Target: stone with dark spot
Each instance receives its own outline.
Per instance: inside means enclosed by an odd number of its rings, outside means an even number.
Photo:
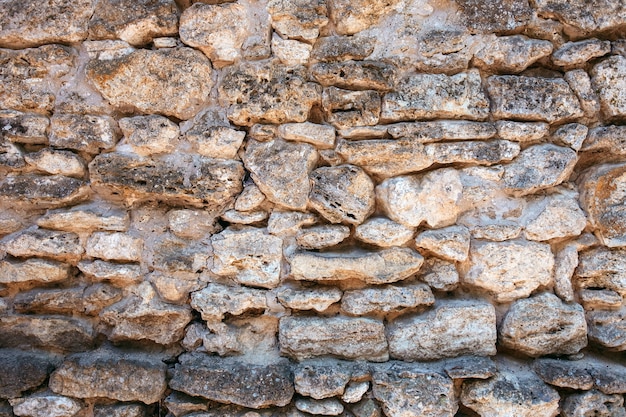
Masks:
[[[24,174],[7,176],[0,182],[0,200],[4,200],[10,203],[22,204],[44,208],[55,208],[72,205],[85,200],[89,197],[90,190],[87,182],[79,179],[58,175],[46,176],[35,174]]]
[[[622,394],[626,393],[626,366],[620,363],[598,357],[594,355],[587,355],[582,360],[573,360],[546,358],[540,358],[535,360],[533,364],[533,370],[547,383],[559,387],[583,390],[597,389],[606,394]]]
[[[20,397],[22,393],[39,386],[45,381],[49,374],[54,368],[57,360],[51,355],[34,351],[29,352],[13,349],[0,349],[0,368],[2,371],[0,374],[0,398],[13,398]]]
[[[11,316],[0,317],[0,347],[18,348],[23,349],[42,348],[65,352],[72,352],[83,351],[91,349],[95,341],[95,335],[91,324],[84,320],[75,318],[54,316],[37,316],[15,315]]]
[[[531,21],[533,11],[530,6],[528,0],[454,0],[460,8],[466,24],[474,33],[486,33],[490,32],[503,33],[507,33],[520,30]]]

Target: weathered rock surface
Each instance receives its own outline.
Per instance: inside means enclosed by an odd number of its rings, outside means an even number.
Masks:
[[[566,397],[563,406],[562,415],[566,417],[572,417],[583,416],[591,414],[621,417],[626,416],[626,410],[623,406],[624,400],[622,395],[606,395],[596,391],[590,391],[583,393],[573,394]]]
[[[304,398],[296,399],[295,405],[297,409],[308,414],[319,415],[340,415],[344,410],[344,408],[340,401],[334,398],[322,400],[317,400]]]
[[[626,75],[626,57],[618,55],[608,58],[595,66],[591,72],[593,85],[598,92],[602,112],[607,119],[623,119],[626,115],[626,98],[623,92],[626,87],[626,83],[624,79]],[[626,11],[624,11],[624,20],[626,25]]]
[[[267,5],[267,9],[272,18],[272,26],[282,37],[300,39],[310,41],[316,39],[319,35],[320,29],[328,23],[326,2],[322,0],[310,1],[299,0],[297,1],[270,0]]]
[[[539,14],[546,17],[555,18],[564,23],[566,32],[572,36],[578,37],[608,31],[612,29],[617,29],[626,25],[626,11],[621,3],[608,0],[604,0],[592,6],[581,0],[570,1],[562,0],[538,0],[536,6]]]
[[[274,405],[279,406],[285,406],[290,402],[294,393],[292,376],[290,368],[287,362],[281,362],[265,365],[246,364],[236,360],[215,357],[204,354],[184,354],[179,357],[179,362],[176,366],[173,377],[169,383],[170,388],[195,396],[200,396],[218,402],[235,404],[250,408],[261,408]]]
[[[87,276],[96,281],[106,281],[118,286],[123,287],[137,283],[143,278],[140,265],[136,264],[123,264],[107,262],[99,260],[95,260],[93,261],[82,261],[78,263],[77,268]]]
[[[348,226],[340,225],[322,225],[308,228],[300,229],[296,237],[296,242],[300,248],[307,249],[322,249],[335,246],[343,241],[350,236],[350,229]]]
[[[375,39],[369,36],[358,36],[330,36],[318,38],[314,45],[311,56],[315,60],[323,62],[328,62],[354,60],[362,60],[371,55],[375,47]]]
[[[265,233],[263,229],[245,228],[241,230],[227,229],[211,238],[215,258],[211,269],[215,273],[222,276],[233,276],[240,284],[269,288],[273,288],[279,285],[282,255],[282,239]]]
[[[69,151],[56,151],[49,148],[45,148],[39,151],[24,155],[24,161],[38,171],[42,171],[48,174],[79,178],[83,178],[87,172],[85,162],[77,155]]]
[[[396,70],[394,66],[383,62],[382,61],[351,61],[331,63],[320,63],[316,64],[311,67],[311,74],[318,82],[324,86],[335,86],[340,88],[353,89],[382,90],[388,90],[392,88],[395,81],[396,74]]]
[[[193,293],[191,299],[191,306],[200,312],[203,320],[213,322],[222,320],[225,314],[235,315],[239,315],[251,310],[263,310],[267,308],[266,291],[262,290],[243,287],[232,287],[210,282],[205,288],[200,291]]]
[[[175,141],[180,134],[180,130],[178,126],[165,117],[157,115],[152,115],[148,116],[137,116],[119,119],[119,126],[125,137],[125,143],[131,146],[134,152],[143,156],[174,151],[175,147]]]
[[[143,240],[124,233],[118,233],[96,232],[91,235],[88,240],[86,246],[86,255],[94,258],[98,258],[106,260],[125,261],[140,261],[143,248]]]
[[[454,263],[442,260],[435,257],[430,257],[424,262],[424,266],[420,271],[420,280],[426,283],[433,289],[443,291],[452,291],[459,285],[459,274]]]
[[[32,282],[51,283],[66,280],[70,274],[70,266],[66,264],[50,260],[35,258],[30,258],[23,261],[16,261],[4,260],[0,261],[0,283],[6,284],[26,282]]]
[[[565,302],[570,302],[574,301],[574,293],[572,283],[572,278],[579,261],[578,250],[574,244],[569,244],[559,251],[557,252],[555,260],[554,277],[554,288],[555,294]]]
[[[320,400],[326,398],[342,395],[350,379],[352,374],[349,363],[335,360],[324,359],[319,361],[315,360],[302,362],[294,368],[294,383],[296,392],[302,395],[311,397]]]
[[[527,0],[506,0],[502,1],[498,0],[455,0],[461,9],[465,22],[472,31],[477,33],[488,32],[495,32],[497,33],[517,31],[525,26],[530,22],[533,12]]]
[[[89,197],[89,187],[87,183],[80,179],[58,175],[52,175],[48,176],[35,174],[24,174],[22,175],[10,175],[6,176],[0,182],[0,199],[13,204],[21,204],[43,208],[54,208],[68,206],[84,201]]]
[[[442,258],[452,261],[463,261],[467,259],[470,246],[470,230],[464,226],[450,226],[445,228],[432,230],[427,230],[419,234],[415,239],[415,243],[418,248],[426,249]]]
[[[536,142],[549,134],[550,124],[543,122],[519,122],[507,120],[500,120],[495,123],[498,136],[504,139],[519,142]]]
[[[522,71],[535,62],[551,54],[553,49],[552,43],[548,41],[532,39],[522,35],[516,35],[512,36],[496,37],[491,40],[486,42],[474,55],[474,62],[477,67],[482,69],[486,69],[509,73]]]
[[[49,374],[54,368],[57,362],[53,356],[34,351],[28,352],[12,349],[2,349],[0,352],[0,367],[4,370],[0,376],[0,398],[15,398],[20,397],[23,392],[39,387],[47,378]]]
[[[305,288],[299,289],[283,288],[278,291],[276,295],[279,302],[286,307],[295,310],[315,310],[319,312],[324,311],[333,304],[341,300],[342,296],[342,291],[334,287],[324,288]]]
[[[4,137],[12,142],[30,144],[48,144],[47,133],[50,123],[49,119],[45,116],[34,113],[24,113],[12,110],[0,111],[0,128]]]
[[[496,354],[496,320],[494,307],[488,303],[482,302],[450,301],[435,305],[434,309],[421,315],[398,319],[388,328],[387,333],[391,358],[411,361],[418,360],[430,360],[469,354],[488,356]]]
[[[580,151],[583,146],[583,142],[587,139],[589,131],[588,127],[582,124],[576,123],[570,123],[560,127],[552,134],[552,139],[556,144],[561,145],[569,146],[576,151]]]
[[[463,280],[466,284],[484,290],[498,302],[507,302],[526,297],[539,287],[549,285],[552,281],[552,272],[554,264],[554,258],[549,245],[534,242],[516,241],[507,241],[503,242],[473,242],[470,248],[469,260],[463,265],[462,274]]]
[[[600,111],[600,104],[598,95],[594,89],[591,79],[588,73],[581,69],[577,69],[566,72],[564,76],[565,79],[578,98],[586,117],[596,117]]]
[[[622,306],[619,310],[596,310],[586,312],[589,340],[597,344],[610,350],[621,351],[626,350],[626,306]]]
[[[22,315],[0,317],[0,331],[3,336],[0,340],[0,347],[27,349],[49,349],[64,352],[74,352],[88,350],[93,347],[95,336],[94,331],[90,323],[84,320],[65,317]]]
[[[387,344],[382,321],[368,318],[353,318],[338,316],[329,318],[317,317],[282,317],[279,326],[279,342],[281,352],[286,355],[301,360],[318,356],[331,355],[339,358],[350,359],[362,359],[377,362],[383,362],[388,359]]]
[[[540,358],[534,361],[533,366],[533,371],[547,383],[559,387],[581,390],[597,389],[606,394],[614,394],[626,392],[626,367],[618,363],[598,358],[591,355],[586,355],[584,359],[572,361],[563,359],[544,358]]]
[[[146,354],[136,354],[132,355],[114,351],[98,351],[74,355],[66,359],[61,366],[52,373],[49,384],[52,391],[59,394],[77,398],[110,398],[122,401],[139,401],[149,404],[159,401],[167,389],[165,380],[166,366],[161,361]]]
[[[69,209],[51,210],[37,220],[37,225],[43,228],[73,232],[111,231],[122,232],[128,229],[130,221],[128,212],[110,206],[102,205],[81,205]]]
[[[114,106],[121,109],[134,109],[143,113],[158,113],[183,119],[188,119],[194,116],[207,99],[213,84],[211,64],[207,58],[201,53],[190,48],[167,48],[155,50],[139,49],[117,58],[105,59],[102,55],[89,61],[86,68],[87,77],[101,94]]]
[[[272,53],[279,59],[282,64],[291,66],[300,65],[306,65],[309,59],[312,49],[312,45],[292,39],[282,39],[279,35],[273,34],[271,43]]]
[[[544,241],[552,239],[579,235],[584,229],[587,223],[586,217],[575,198],[565,195],[558,195],[544,200],[546,205],[540,208],[529,220],[525,228],[525,237],[530,240]]]
[[[98,405],[94,406],[94,417],[143,417],[146,415],[147,411],[145,406],[140,404],[118,404],[116,405]]]
[[[384,217],[375,217],[367,220],[356,227],[354,237],[363,242],[385,248],[396,246],[401,246],[412,238],[414,234],[414,230],[399,223],[393,221]]]
[[[510,139],[502,136],[500,130],[496,130],[496,126],[492,123],[488,122],[479,122],[463,120],[434,120],[436,121],[416,122],[406,122],[387,125],[388,134],[397,139],[405,137],[413,137],[420,143],[425,143],[436,142],[446,140],[468,140],[491,139],[497,134],[504,139]]]
[[[71,417],[76,415],[84,406],[78,401],[68,397],[52,394],[48,392],[42,392],[27,397],[10,400],[15,415],[22,417]]]
[[[457,379],[465,379],[469,378],[482,379],[487,379],[493,377],[497,372],[496,363],[487,357],[468,355],[450,359],[444,361],[443,366],[446,373],[450,378]]]
[[[606,55],[611,51],[610,42],[606,41],[601,41],[595,38],[585,40],[576,42],[567,42],[552,54],[552,62],[556,65],[566,67],[571,67],[580,66],[591,60]]]
[[[57,260],[73,262],[77,261],[84,252],[84,249],[77,234],[69,232],[64,232],[52,231],[43,229],[31,228],[12,236],[5,243],[4,249],[10,254],[17,257],[40,257],[49,258]]]
[[[605,157],[608,161],[611,156],[621,155],[623,152],[623,138],[626,133],[626,127],[624,126],[608,125],[610,126],[602,126],[591,129],[588,134],[587,139],[581,149],[583,152],[591,152],[599,154],[598,156]]]
[[[98,155],[89,165],[92,186],[101,192],[112,194],[114,198],[121,199],[128,204],[151,200],[160,200],[175,203],[184,203],[194,207],[204,207],[217,212],[230,203],[241,190],[244,171],[242,164],[237,161],[214,159],[192,155],[174,154],[163,159],[142,158],[131,154],[110,153]]]
[[[381,110],[381,103],[380,94],[376,91],[372,90],[354,91],[346,90],[331,86],[323,89],[321,105],[326,114],[327,120],[338,129],[344,129],[356,126],[366,126],[375,125],[378,123]]]
[[[49,141],[51,145],[57,148],[65,148],[95,154],[99,153],[102,149],[111,149],[117,142],[120,136],[118,126],[114,119],[108,116],[65,114],[56,114],[50,120],[50,130]]]
[[[295,253],[290,260],[292,278],[297,280],[320,281],[333,281],[351,279],[358,279],[370,284],[382,284],[396,282],[409,277],[420,269],[424,259],[420,254],[409,248],[391,248],[373,252],[326,252],[322,253],[310,252]]]
[[[578,266],[575,273],[575,280],[578,287],[582,289],[591,288],[597,289],[602,288],[612,290],[626,296],[626,263],[624,258],[625,252],[623,249],[610,249],[603,247],[598,247],[583,251],[580,254]]]
[[[307,122],[302,123],[289,123],[279,126],[278,133],[282,138],[288,140],[308,143],[320,149],[333,148],[335,141],[335,129],[330,126]]]
[[[357,316],[362,315],[383,313],[400,312],[412,308],[432,305],[435,301],[434,297],[428,286],[420,283],[403,286],[392,286],[392,285],[356,290],[346,291],[343,296],[341,304],[342,311],[349,315]]]

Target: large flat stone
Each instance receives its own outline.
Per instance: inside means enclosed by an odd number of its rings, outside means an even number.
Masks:
[[[31,228],[11,236],[5,241],[4,249],[10,254],[16,257],[38,257],[49,258],[62,261],[76,262],[84,252],[84,248],[77,233],[53,231],[43,229]]]
[[[390,313],[402,312],[410,308],[429,306],[435,302],[435,298],[428,286],[422,283],[402,286],[390,285],[372,288],[346,291],[342,297],[341,308],[344,313],[355,316],[371,314]]]
[[[0,261],[0,283],[5,284],[28,282],[50,283],[63,281],[69,278],[71,269],[69,265],[60,262],[37,258],[30,258],[23,261],[16,261],[4,260]]]
[[[43,208],[55,208],[69,206],[86,200],[90,195],[89,184],[83,180],[59,175],[46,176],[35,174],[23,174],[19,175],[4,176],[6,177],[0,181],[0,199],[10,203]]]
[[[623,2],[616,0],[600,0],[591,4],[583,0],[539,0],[535,2],[539,15],[544,17],[556,19],[565,24],[565,33],[576,38],[609,31],[614,30],[623,29],[626,25],[626,8]]]
[[[91,323],[84,320],[67,317],[51,316],[13,315],[0,317],[0,332],[2,336],[0,340],[0,347],[27,349],[37,348],[65,352],[72,352],[83,351],[91,349],[95,342],[95,333]]]
[[[598,93],[602,112],[607,119],[622,119],[626,118],[626,95],[624,91],[626,88],[626,56],[615,55],[594,66],[591,72],[592,78],[592,83]],[[626,7],[624,7],[624,24],[626,27]]]

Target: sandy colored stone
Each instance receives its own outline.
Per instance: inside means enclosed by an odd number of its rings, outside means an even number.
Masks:
[[[420,72],[452,75],[468,69],[469,63],[472,58],[472,49],[468,47],[472,43],[467,31],[453,27],[437,27],[435,28],[422,30],[418,36],[416,69]],[[433,11],[432,6],[428,5],[427,7],[431,7],[431,12]]]
[[[310,189],[309,174],[316,164],[318,156],[314,147],[308,144],[289,142],[278,139],[266,142],[261,142],[254,140],[250,140],[247,145],[245,154],[243,158],[246,168],[251,172],[251,176],[255,183],[270,201],[287,208],[297,210],[305,210],[307,203]]]
[[[556,296],[550,293],[543,293],[529,298],[515,301],[509,309],[501,324],[499,335],[499,341],[501,345],[510,349],[533,357],[551,354],[576,354],[587,345],[587,326],[585,320],[583,308],[577,304],[565,304]]]
[[[235,202],[235,209],[239,211],[251,211],[256,209],[266,200],[265,195],[261,191],[257,185],[252,182],[245,185],[243,191],[240,193]]]
[[[126,287],[133,284],[137,284],[143,277],[140,266],[137,264],[123,264],[107,262],[99,260],[95,260],[93,261],[82,261],[78,263],[77,268],[87,276],[98,282],[103,281],[110,282],[115,285],[122,287]]]
[[[50,124],[48,117],[34,113],[25,113],[13,110],[4,110],[0,112],[0,129],[4,138],[16,143],[35,144],[48,144],[47,132]]]
[[[279,302],[286,307],[295,310],[314,310],[320,312],[327,310],[333,304],[341,300],[342,295],[342,291],[334,287],[324,287],[320,288],[317,287],[313,288],[281,288],[276,294]]]
[[[613,290],[626,297],[626,263],[624,259],[626,252],[622,249],[612,249],[604,247],[597,247],[580,252],[578,266],[576,269],[574,279],[577,287],[581,289],[590,288]]]
[[[318,400],[338,396],[343,394],[346,386],[350,380],[352,375],[351,363],[332,359],[323,359],[304,361],[294,367],[294,383],[296,392],[304,396],[311,397]]]
[[[270,0],[267,5],[267,9],[272,19],[272,26],[276,32],[284,38],[288,38],[301,39],[307,41],[315,40],[319,35],[320,29],[328,23],[326,2],[322,0],[309,1],[305,0],[290,1],[280,0]]]
[[[325,318],[321,317],[281,317],[279,327],[279,342],[281,353],[294,358],[300,361],[306,359],[318,356],[328,355],[349,360],[362,359],[375,362],[388,361],[387,343],[384,333],[384,326],[382,321],[366,318],[351,318],[339,316]]]
[[[279,284],[282,258],[282,239],[268,234],[262,229],[249,227],[238,230],[229,228],[211,238],[214,254],[214,259],[211,271],[219,275],[234,277],[236,281],[242,284],[266,288],[274,288]]]
[[[273,123],[278,124],[292,122],[305,122],[308,118],[311,108],[320,101],[321,88],[315,83],[306,82],[306,72],[304,68],[299,66],[293,67],[283,65],[274,61],[263,65],[252,63],[244,63],[227,72],[219,88],[220,98],[231,104],[228,114],[229,119],[237,125],[250,126],[256,123]]]
[[[586,312],[589,340],[594,343],[608,350],[617,351],[622,351],[626,350],[626,306],[622,306],[619,310],[595,310]]]
[[[101,55],[90,59],[85,69],[88,79],[111,105],[119,109],[130,109],[143,113],[157,113],[182,119],[188,119],[194,116],[208,98],[213,82],[211,77],[212,71],[210,61],[200,52],[190,48],[181,47],[154,50],[138,49],[113,59],[107,59]]]
[[[335,129],[331,126],[305,122],[303,123],[289,123],[279,126],[278,130],[278,134],[284,139],[291,141],[303,142],[308,143],[320,149],[324,149],[333,148],[335,143]]]
[[[318,38],[314,45],[311,56],[315,60],[322,62],[331,62],[353,60],[362,60],[371,55],[375,47],[375,38],[368,36],[357,36],[330,36]]]
[[[423,222],[434,228],[444,227],[454,224],[461,210],[459,204],[462,194],[463,188],[458,171],[451,168],[444,168],[422,175],[394,177],[386,180],[376,187],[376,198],[379,206],[389,218],[408,227],[417,227]]]
[[[94,2],[90,0],[80,0],[69,4],[60,0],[49,1],[45,6],[35,1],[27,1],[11,0],[0,3],[0,47],[23,48],[56,43],[64,44],[77,43],[86,39],[88,34],[88,22],[94,12]]]
[[[208,261],[211,257],[210,248],[208,242],[202,240],[198,241],[182,239],[168,234],[164,234],[143,246],[143,241],[139,240],[140,247],[144,246],[144,251],[141,257],[142,261],[146,264],[153,270],[157,270],[172,274],[178,271],[182,272],[195,273],[202,272],[206,267]]]
[[[42,171],[48,174],[56,175],[56,174],[70,177],[83,178],[87,172],[85,162],[77,155],[69,151],[59,151],[45,148],[37,152],[26,154],[24,160],[30,165],[37,170]]]
[[[533,14],[533,10],[527,0],[457,0],[466,24],[473,32],[481,33],[496,32],[498,33],[515,31],[523,28],[529,23]]]
[[[338,129],[342,129],[354,126],[373,125],[378,124],[381,108],[381,101],[380,94],[376,91],[372,90],[354,91],[341,89],[332,86],[324,88],[322,96],[322,107],[326,114],[326,118],[332,125]]]
[[[334,246],[340,243],[350,236],[350,228],[342,225],[322,225],[301,229],[296,236],[296,242],[298,246],[304,249],[321,249]]]
[[[480,69],[499,72],[512,73],[520,72],[537,61],[551,54],[554,47],[551,42],[543,40],[532,39],[522,35],[497,37],[486,40],[482,47],[474,54],[474,64]]]
[[[360,0],[353,2],[346,0],[328,0],[328,7],[330,20],[334,23],[337,33],[344,35],[351,35],[376,25],[382,17],[388,14],[395,6],[399,2],[396,0],[374,0],[376,1]]]
[[[148,200],[158,200],[182,203],[194,207],[203,207],[212,212],[218,212],[228,205],[241,190],[244,171],[241,162],[202,157],[195,155],[173,153],[161,159],[142,158],[133,154],[110,153],[98,155],[89,165],[92,187],[107,195],[112,195],[113,199],[122,200],[129,205]]]
[[[51,394],[50,392],[42,392],[22,398],[18,398],[10,400],[10,404],[12,405],[14,414],[21,417],[74,417],[83,407],[81,402],[69,397]]]
[[[544,122],[519,122],[507,120],[500,120],[495,123],[498,136],[503,139],[520,142],[533,142],[538,141],[549,134],[549,124]]]
[[[15,311],[19,313],[52,314],[70,314],[74,312],[84,312],[82,297],[84,288],[72,288],[59,290],[42,290],[38,289],[19,293],[14,299],[13,306]]]
[[[568,146],[577,151],[581,150],[586,139],[587,139],[589,131],[588,127],[582,124],[576,123],[571,123],[559,127],[552,135],[552,139],[556,144],[561,145]]]
[[[424,361],[469,354],[481,356],[489,356],[496,354],[496,318],[494,306],[485,302],[473,301],[442,301],[431,310],[423,314],[404,318],[397,319],[388,326],[387,333],[391,358],[413,361],[415,360]]]
[[[434,163],[443,164],[467,164],[492,165],[496,163],[509,161],[515,158],[520,152],[520,144],[505,140],[492,140],[490,141],[471,141],[459,142],[437,143],[427,144],[425,148],[427,154],[432,157]]]
[[[626,24],[626,9],[621,1],[609,0],[602,0],[592,5],[582,0],[538,0],[535,5],[540,16],[556,19],[564,23],[566,34],[575,37],[580,37],[608,31],[622,27]]]
[[[50,378],[50,389],[58,394],[79,398],[111,398],[120,401],[139,401],[149,404],[159,401],[165,392],[166,387],[165,376],[166,366],[156,357],[152,357],[148,354],[128,354],[122,351],[104,350],[73,355],[67,358],[59,368],[54,371]]]
[[[496,119],[504,119],[508,118],[523,121],[544,121],[552,123],[566,121],[584,116],[578,99],[565,80],[558,78],[546,78],[506,75],[492,76],[487,79],[487,90],[491,99],[491,111]]]
[[[451,291],[457,288],[459,281],[459,274],[454,263],[433,257],[430,257],[425,260],[424,265],[420,272],[419,279],[429,285],[433,289],[441,291]]]
[[[341,304],[341,308],[344,313],[354,316],[383,313],[400,312],[416,307],[420,307],[432,305],[435,301],[434,297],[428,286],[420,283],[403,286],[396,286],[390,285],[366,289],[346,291],[343,296]]]
[[[400,81],[396,87],[396,92],[387,93],[383,98],[381,116],[381,120],[389,122],[408,120],[439,118],[482,120],[489,115],[489,102],[482,89],[480,75],[476,69],[450,76],[439,74],[416,74],[410,75]]]
[[[95,342],[95,333],[91,323],[82,319],[58,316],[13,315],[0,317],[0,331],[3,336],[0,340],[0,348],[18,348],[23,350],[42,349],[51,350],[57,352],[77,352],[92,349]]]
[[[591,73],[592,79],[592,83],[598,93],[602,112],[607,119],[623,119],[626,115],[626,95],[623,93],[626,88],[626,57],[618,55],[610,57],[593,67]],[[624,19],[626,23],[626,8],[624,8]]]
[[[300,228],[306,226],[310,226],[314,224],[318,221],[318,216],[312,213],[304,212],[273,210],[268,221],[268,232],[273,235],[278,236],[284,236],[295,235]]]
[[[110,206],[97,204],[78,205],[68,210],[66,209],[49,210],[46,214],[37,220],[37,225],[43,228],[73,232],[90,232],[99,230],[106,231],[115,231],[122,232],[128,229],[130,222],[129,212],[124,211]]]
[[[179,127],[171,121],[165,117],[157,115],[152,115],[148,116],[137,116],[119,119],[119,126],[124,135],[125,139],[124,143],[130,145],[134,152],[140,155],[145,156],[161,153],[172,152],[175,148],[175,141],[178,137],[180,133]]]
[[[301,411],[309,414],[318,415],[333,416],[342,414],[344,410],[342,403],[338,400],[333,398],[321,400],[318,400],[306,398],[300,398],[295,401],[296,408]]]
[[[420,143],[438,142],[444,140],[468,140],[491,139],[498,134],[502,139],[513,140],[513,139],[501,135],[500,130],[496,130],[497,126],[489,122],[479,122],[464,120],[434,120],[436,121],[416,122],[405,122],[387,125],[388,134],[394,138],[399,139],[406,137],[412,137]]]
[[[306,65],[309,59],[313,47],[310,44],[291,39],[284,39],[275,34],[272,37],[271,46],[273,54],[285,65]]]
[[[4,173],[7,171],[14,171],[19,170],[26,165],[23,153],[20,148],[16,145],[1,137],[0,138],[0,170]]]
[[[412,238],[414,234],[414,230],[401,224],[384,217],[374,217],[367,220],[355,228],[355,238],[363,242],[375,245],[384,248],[396,246],[401,246]]]
[[[124,233],[116,233],[96,232],[91,235],[88,240],[86,246],[86,255],[94,258],[98,258],[106,260],[127,261],[140,261],[143,249],[143,239],[137,238]]]
[[[569,244],[557,252],[555,260],[554,277],[554,290],[556,295],[566,302],[570,302],[574,301],[574,293],[572,283],[572,278],[579,261],[578,251],[575,245]]]
[[[453,261],[462,261],[466,260],[469,252],[470,244],[470,231],[464,226],[450,226],[442,229],[427,230],[419,234],[415,239],[415,243],[418,248],[426,249],[442,258]]]
[[[622,417],[626,416],[626,410],[623,406],[624,402],[623,396],[619,395],[607,395],[594,390],[588,392],[571,394],[566,397],[563,403],[562,415],[565,417],[582,417],[586,415],[594,414],[604,416]]]
[[[54,208],[67,206],[79,203],[89,198],[90,192],[88,184],[84,180],[58,175],[47,176],[34,174],[25,174],[23,175],[14,175],[6,176],[0,183],[0,199],[13,204],[22,204],[42,208]]]
[[[525,235],[528,240],[544,241],[559,238],[577,236],[583,231],[587,224],[587,220],[583,211],[579,206],[575,196],[561,195],[555,195],[555,196],[544,199],[535,210],[525,227]]]
[[[226,210],[220,217],[222,220],[231,224],[236,224],[249,225],[256,224],[262,222],[267,219],[269,215],[267,211],[260,210],[256,211],[248,211],[244,212],[235,210]]]
[[[208,405],[206,401],[197,397],[193,397],[177,391],[172,391],[164,400],[165,407],[176,417],[182,416],[188,414],[199,411],[208,411]]]
[[[535,242],[517,241],[506,241],[504,242],[473,242],[470,248],[470,255],[468,261],[463,265],[462,272],[463,281],[470,286],[478,288],[492,296],[496,302],[508,302],[529,296],[537,287],[549,285],[552,281],[552,273],[554,265],[554,258],[549,245]]]
[[[369,390],[371,384],[367,381],[363,381],[361,382],[352,382],[347,385],[345,391],[341,397],[342,401],[350,404],[359,402]]]
[[[244,287],[235,287],[227,286],[215,283],[209,283],[205,288],[192,294],[191,301],[191,306],[195,309],[200,312],[203,320],[213,322],[222,321],[225,314],[234,315],[240,315],[251,310],[264,310],[267,308],[266,291]]]
[[[40,257],[49,258],[57,260],[73,262],[78,260],[84,252],[84,249],[77,234],[69,232],[60,232],[34,228],[30,228],[5,240],[4,248],[8,254],[18,257]]]
[[[226,126],[216,126],[206,125],[199,123],[186,132],[184,136],[186,140],[192,143],[199,154],[207,157],[216,158],[232,159],[236,158],[238,152],[243,142],[245,136],[245,132],[236,130]]]
[[[61,281],[65,280],[69,277],[70,269],[69,265],[54,261],[36,258],[30,258],[23,261],[16,261],[4,260],[0,261],[0,282],[5,284],[10,283],[33,282],[49,283]]]
[[[609,125],[592,128],[588,133],[587,139],[581,148],[582,152],[589,152],[597,154],[600,159],[610,160],[617,156],[621,156],[624,152],[624,135],[626,135],[626,126]]]
[[[596,117],[600,111],[600,101],[598,95],[594,89],[590,76],[585,70],[579,69],[573,70],[565,73],[564,77],[567,82],[576,95],[586,116],[589,117]]]
[[[94,13],[89,23],[89,36],[91,40],[114,39],[120,39],[132,45],[144,45],[159,37],[176,35],[178,30],[178,10],[173,0],[142,0],[138,1],[128,0],[106,0],[97,2]]]
[[[609,53],[611,49],[609,41],[601,41],[595,38],[585,40],[576,42],[567,42],[552,54],[552,62],[556,65],[568,68],[577,67],[582,65],[594,59],[605,55]]]
[[[375,252],[363,252],[359,251],[345,252],[326,252],[322,253],[310,252],[300,252],[292,256],[290,260],[292,278],[297,280],[318,281],[331,281],[351,279],[359,279],[369,284],[382,284],[396,282],[407,278],[419,270],[423,262],[423,257],[413,250],[408,248],[390,248]]]
[[[384,62],[364,60],[366,61],[353,61],[322,63],[314,64],[311,68],[311,74],[318,82],[324,86],[334,86],[347,89],[386,90],[391,89],[394,84],[397,72],[395,66]]]

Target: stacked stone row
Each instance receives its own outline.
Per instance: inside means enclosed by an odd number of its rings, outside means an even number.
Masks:
[[[0,417],[278,416],[335,415],[363,417],[595,415],[626,416],[623,396],[626,391],[626,213],[626,149],[626,8],[620,1],[512,0],[460,0],[437,6],[412,0],[283,0],[192,3],[184,0],[90,0],[38,2],[9,0],[0,3],[0,364]]]

